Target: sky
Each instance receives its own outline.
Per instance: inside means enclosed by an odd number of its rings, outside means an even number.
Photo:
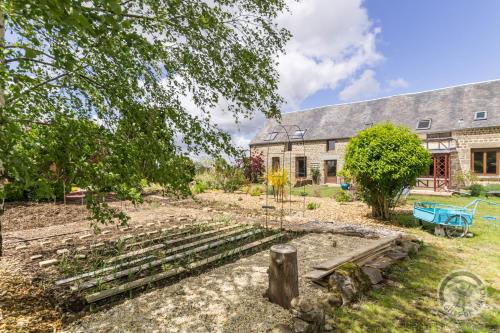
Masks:
[[[279,91],[286,101],[281,112],[287,112],[333,104],[345,103],[407,93],[416,92],[481,81],[500,79],[500,1],[496,0],[335,0],[289,0],[290,12],[278,17],[278,23],[290,30],[293,36],[286,48],[286,54],[279,57],[278,71],[280,75]],[[256,115],[254,119],[236,125],[221,111],[218,124],[232,135],[234,144],[246,146],[266,119],[261,115]]]

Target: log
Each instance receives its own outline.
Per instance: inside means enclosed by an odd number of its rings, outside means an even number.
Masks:
[[[268,271],[269,279],[269,286],[266,295],[272,303],[278,304],[284,308],[289,309],[291,305],[291,300],[299,295],[298,278],[297,253],[296,248],[288,244],[279,244],[271,247],[270,252],[270,266]]]

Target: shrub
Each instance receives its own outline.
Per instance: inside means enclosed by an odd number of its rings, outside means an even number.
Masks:
[[[470,171],[466,172],[459,171],[455,176],[455,181],[458,187],[462,187],[469,186],[476,184],[479,180],[479,178],[475,173],[471,172]]]
[[[353,197],[352,196],[349,192],[343,190],[339,192],[334,196],[334,197],[336,201],[340,203],[341,202],[349,202],[353,201]]]
[[[321,175],[320,170],[317,168],[313,168],[311,172],[311,174],[312,180],[314,184],[318,184],[320,183]]]
[[[468,188],[470,191],[471,196],[476,197],[477,197],[484,193],[485,191],[484,186],[480,184],[473,184],[468,187]]]
[[[247,180],[248,180],[252,183],[258,183],[261,177],[263,176],[265,168],[264,163],[263,153],[261,151],[258,155],[256,152],[252,152],[251,156],[243,158],[241,162],[243,169],[244,174]]]
[[[262,190],[260,186],[251,186],[248,193],[250,194],[248,195],[255,196],[260,196],[262,194]]]
[[[191,187],[191,193],[193,194],[197,194],[205,192],[208,188],[208,186],[203,182],[195,182]]]
[[[288,183],[288,171],[285,169],[279,169],[275,170],[271,170],[266,174],[268,182],[273,188],[273,193],[275,197],[275,199],[279,200],[283,200],[285,193],[285,187]]]
[[[394,207],[397,194],[403,187],[416,184],[416,178],[428,168],[431,162],[431,155],[423,146],[418,136],[405,127],[398,127],[388,123],[386,124],[379,124],[359,132],[357,136],[351,139],[346,149],[344,169],[355,179],[361,199],[372,207],[372,216],[386,220],[390,219],[390,211]]]
[[[307,206],[306,206],[308,210],[314,210],[320,207],[320,204],[318,203],[312,202],[307,203]]]

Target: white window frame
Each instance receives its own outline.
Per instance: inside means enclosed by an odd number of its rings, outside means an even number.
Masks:
[[[476,111],[474,114],[474,120],[476,121],[483,120],[487,120],[487,111]],[[478,113],[479,115],[480,113],[484,113],[484,117],[478,117]]]
[[[427,130],[431,128],[432,124],[432,120],[431,118],[427,118],[425,119],[421,119],[417,121],[416,130]],[[427,127],[421,127],[419,126],[421,121],[428,121],[429,123]]]

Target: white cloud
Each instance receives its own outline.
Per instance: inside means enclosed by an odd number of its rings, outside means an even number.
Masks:
[[[391,89],[405,88],[409,87],[409,82],[402,78],[396,78],[398,79],[393,79],[388,81],[388,84]]]
[[[277,70],[280,74],[279,91],[287,103],[284,107],[285,111],[296,109],[304,99],[323,89],[335,89],[343,82],[348,82],[361,72],[364,71],[359,80],[367,80],[365,88],[373,92],[377,86],[373,71],[365,69],[372,67],[382,60],[383,56],[376,50],[376,39],[381,30],[369,19],[368,14],[362,0],[303,0],[299,2],[295,0],[288,0],[290,11],[281,15],[278,19],[279,24],[291,31],[293,36],[286,47],[286,54],[280,56]],[[249,142],[264,123],[265,119],[262,114],[256,114],[252,120],[243,120],[237,125],[230,114],[224,111],[222,104],[210,113],[213,122],[232,135],[233,143],[240,146],[247,147]],[[196,107],[188,102],[188,108],[196,115]],[[347,95],[355,88],[351,88],[343,94]]]
[[[376,80],[374,71],[370,69],[367,69],[355,80],[349,85],[342,90],[339,94],[339,98],[343,101],[350,101],[358,99],[370,98],[375,96],[381,92],[381,88],[380,83]]]
[[[279,17],[278,22],[283,26],[290,30],[293,36],[286,48],[286,54],[280,57],[280,62],[278,68],[280,75],[279,91],[288,103],[287,108],[292,109],[297,108],[298,104],[306,98],[323,89],[335,89],[341,81],[352,78],[357,73],[368,66],[372,66],[384,58],[376,49],[376,37],[380,29],[374,26],[360,0],[310,0],[298,2],[289,0],[290,12]]]

